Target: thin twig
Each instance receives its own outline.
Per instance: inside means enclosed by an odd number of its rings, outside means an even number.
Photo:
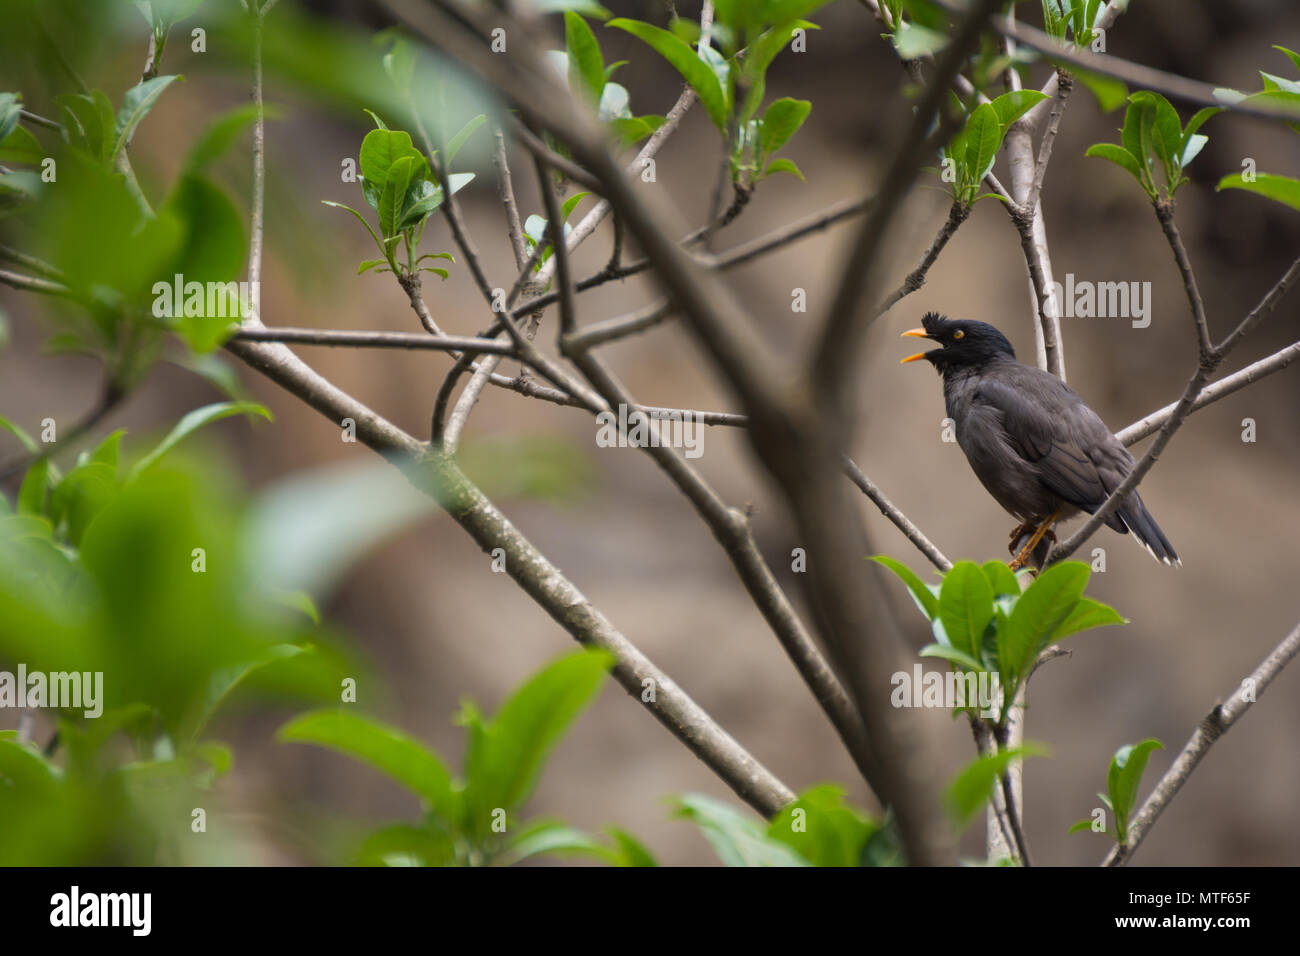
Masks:
[[[508,342],[496,339],[398,332],[376,331],[327,330],[286,327],[241,328],[231,336],[231,340],[294,343],[312,346],[468,352],[474,354],[486,354],[513,355],[513,346]]]
[[[895,505],[884,494],[862,471],[858,465],[845,454],[843,461],[845,474],[875,503],[883,515],[891,521],[922,553],[936,568],[945,573],[952,568],[952,564],[910,519]]]

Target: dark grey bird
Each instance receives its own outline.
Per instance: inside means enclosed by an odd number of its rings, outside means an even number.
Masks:
[[[933,312],[925,314],[922,327],[901,334],[936,341],[941,348],[905,357],[902,361],[928,360],[942,376],[947,414],[954,422],[957,439],[978,479],[1005,510],[1023,522],[1012,534],[1013,566],[1019,567],[1032,556],[1040,566],[1054,537],[1050,526],[1084,511],[1094,514],[1136,466],[1134,458],[1088,405],[1056,375],[1017,362],[1012,344],[995,327],[980,321],[950,319]],[[1135,489],[1105,523],[1117,532],[1132,534],[1154,558],[1172,566],[1182,563]],[[1031,532],[1028,544],[1016,551],[1021,540]]]

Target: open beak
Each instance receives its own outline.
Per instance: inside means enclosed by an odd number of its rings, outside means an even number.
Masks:
[[[922,328],[915,328],[901,333],[901,337],[911,337],[927,339],[931,339],[931,336]],[[914,361],[924,359],[927,353],[920,352],[901,359],[900,364],[903,364]]]

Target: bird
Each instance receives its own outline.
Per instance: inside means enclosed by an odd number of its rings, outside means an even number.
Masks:
[[[1010,566],[1017,570],[1031,560],[1040,568],[1055,537],[1051,526],[1084,512],[1093,514],[1134,469],[1136,461],[1095,412],[1068,385],[1051,373],[1017,362],[1013,346],[997,328],[980,320],[952,319],[932,311],[923,316],[922,327],[901,334],[938,342],[940,348],[907,356],[900,363],[927,360],[942,377],[947,415],[954,423],[957,441],[981,484],[1004,509],[1022,522],[1012,533]],[[1122,534],[1130,533],[1157,560],[1174,567],[1182,562],[1135,488],[1104,524]],[[1028,543],[1016,550],[1027,534]]]

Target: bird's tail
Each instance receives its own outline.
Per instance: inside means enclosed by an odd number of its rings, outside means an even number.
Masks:
[[[1135,538],[1155,559],[1171,566],[1181,566],[1181,561],[1167,538],[1146,507],[1136,491],[1131,493],[1117,513],[1129,530],[1133,532]]]

